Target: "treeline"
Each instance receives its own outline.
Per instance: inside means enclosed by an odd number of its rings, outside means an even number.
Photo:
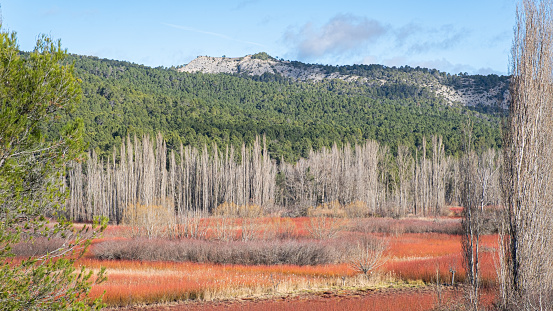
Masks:
[[[119,147],[127,136],[155,135],[160,131],[167,141],[168,149],[178,151],[180,144],[193,146],[200,149],[215,142],[220,149],[230,144],[238,151],[243,143],[253,144],[256,136],[267,136],[267,150],[273,159],[294,162],[301,158],[308,158],[310,150],[330,149],[335,141],[339,148],[346,144],[357,145],[371,139],[389,147],[392,153],[396,153],[398,145],[408,146],[412,152],[422,146],[424,137],[442,136],[445,155],[459,155],[461,148],[460,125],[470,119],[474,125],[474,148],[497,148],[501,146],[501,137],[496,116],[462,107],[447,106],[422,84],[426,81],[450,79],[438,72],[419,69],[410,70],[377,66],[347,68],[353,72],[364,70],[363,76],[373,75],[371,82],[385,76],[386,83],[347,82],[340,80],[300,82],[272,74],[252,77],[222,74],[181,73],[168,68],[154,68],[123,62],[73,55],[67,61],[75,64],[76,75],[82,80],[83,101],[68,118],[82,118],[87,129],[85,139],[102,159],[110,157],[113,147]]]
[[[333,146],[310,152],[308,157],[292,164],[282,161],[278,163],[269,156],[266,138],[257,137],[249,148],[244,143],[238,151],[232,145],[220,150],[217,144],[205,145],[200,149],[192,146],[179,146],[179,151],[169,150],[163,138],[159,133],[155,140],[146,135],[141,139],[127,137],[118,150],[114,149],[110,158],[104,161],[92,150],[85,163],[76,162],[70,167],[67,180],[70,193],[66,208],[68,217],[73,220],[88,221],[99,215],[107,216],[114,222],[121,222],[127,209],[138,206],[161,206],[174,212],[175,216],[185,216],[192,212],[206,214],[213,213],[219,206],[252,207],[261,208],[264,213],[276,213],[294,216],[306,215],[314,210],[344,210],[351,216],[387,216],[402,217],[410,214],[424,216],[443,214],[445,205],[458,204],[460,196],[461,178],[459,170],[459,159],[445,154],[442,138],[432,136],[430,147],[426,143],[413,155],[406,146],[398,146],[397,155],[393,156],[390,148],[370,140],[358,145]],[[489,180],[490,195],[496,204],[499,199],[499,178],[498,174]],[[493,148],[484,155],[496,166],[500,163],[499,155]]]
[[[146,134],[141,141],[135,137],[132,141],[128,136],[126,143],[122,143],[118,153],[114,150],[111,158],[104,163],[93,150],[89,155],[84,168],[80,162],[74,162],[68,173],[70,194],[67,211],[71,220],[90,221],[94,216],[103,215],[118,223],[122,220],[126,208],[135,205],[174,207],[176,213],[182,215],[190,211],[207,213],[223,202],[232,202],[240,205],[253,204],[268,207],[274,206],[276,165],[268,156],[265,140],[262,147],[258,137],[252,147],[248,149],[243,145],[239,153],[231,146],[220,152],[214,143],[209,151],[206,145],[201,151],[191,146],[180,146],[179,152],[171,151],[167,158],[167,148],[162,136],[158,134],[155,143]]]
[[[484,75],[470,75],[466,73],[452,74],[433,69],[418,67],[403,66],[397,67],[389,67],[384,65],[376,64],[367,65],[361,64],[335,66],[329,65],[306,64],[296,61],[291,61],[290,64],[299,69],[313,69],[318,70],[327,74],[338,73],[342,75],[354,75],[366,78],[372,81],[384,80],[387,81],[402,81],[407,84],[419,85],[422,84],[432,84],[439,83],[450,86],[458,90],[461,90],[470,88],[474,90],[483,92],[498,87],[502,89],[499,96],[503,96],[503,92],[508,89],[509,80],[509,76],[499,76],[494,74]],[[502,98],[497,99],[502,101]]]

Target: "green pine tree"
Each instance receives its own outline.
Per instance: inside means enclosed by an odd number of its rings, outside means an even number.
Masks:
[[[89,301],[87,296],[92,284],[93,274],[83,269],[77,272],[73,264],[82,255],[93,238],[105,228],[105,218],[98,224],[77,230],[63,218],[63,204],[67,194],[64,190],[64,169],[69,160],[77,160],[83,149],[83,120],[76,119],[61,127],[57,125],[62,116],[70,112],[81,99],[80,81],[73,76],[73,67],[60,64],[67,52],[61,49],[60,43],[45,36],[39,37],[34,52],[22,54],[19,50],[15,33],[0,31],[0,310],[80,310],[101,307],[101,300]],[[19,243],[29,243],[38,238],[55,238],[65,240],[63,246],[48,253],[21,259],[13,254],[13,246]],[[44,133],[55,127],[60,128],[54,137],[45,138]],[[102,270],[94,279],[101,282],[105,277]]]

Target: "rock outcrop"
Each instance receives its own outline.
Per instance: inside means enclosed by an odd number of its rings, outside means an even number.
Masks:
[[[275,59],[263,53],[236,58],[200,56],[177,70],[190,73],[197,72],[215,74],[220,73],[253,75],[262,75],[266,73],[277,74],[296,80],[306,82],[311,81],[315,82],[330,79],[338,79],[348,82],[352,82],[383,85],[387,83],[397,83],[397,81],[389,81],[380,77],[361,76],[346,72],[328,71],[326,66],[305,64]],[[474,80],[467,77],[459,77],[462,83],[455,87],[445,84],[437,78],[432,78],[431,74],[423,80],[412,79],[404,83],[409,84],[414,84],[428,89],[451,105],[459,104],[466,106],[491,106],[500,103],[502,107],[507,107],[508,91],[507,83],[501,82],[484,90],[480,87],[474,85]]]

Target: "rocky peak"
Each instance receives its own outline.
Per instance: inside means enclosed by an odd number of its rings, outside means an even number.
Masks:
[[[191,73],[198,72],[213,74],[224,73],[231,74],[262,75],[266,73],[277,74],[300,81],[311,81],[315,82],[330,79],[338,79],[348,82],[354,81],[373,85],[376,84],[381,85],[398,82],[379,77],[359,76],[347,71],[326,71],[324,66],[306,64],[275,59],[263,52],[234,58],[221,57],[200,56],[177,70],[181,72],[187,72]],[[408,83],[427,88],[450,104],[458,104],[471,106],[482,105],[488,106],[497,104],[498,99],[505,108],[508,96],[508,91],[505,83],[501,83],[492,87],[485,91],[477,90],[472,86],[473,82],[468,78],[462,78],[464,86],[456,87],[444,84],[440,79],[426,78],[422,80],[413,79]]]

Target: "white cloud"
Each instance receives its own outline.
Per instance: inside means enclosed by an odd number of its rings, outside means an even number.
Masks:
[[[501,72],[493,69],[489,67],[484,67],[486,68],[480,68],[474,72],[473,72],[474,74],[485,75],[493,74],[500,75],[507,75],[507,73],[505,72]]]
[[[350,14],[339,14],[332,18],[324,25],[319,27],[311,23],[306,24],[298,30],[290,30],[285,33],[285,41],[293,45],[294,50],[300,59],[312,59],[330,55],[338,55],[351,52],[359,49],[363,47],[369,42],[375,41],[388,31],[380,22],[362,17],[354,16]]]
[[[399,27],[393,27],[376,20],[349,14],[338,14],[323,25],[319,26],[309,22],[299,28],[287,30],[284,35],[284,42],[289,44],[291,50],[288,54],[301,60],[312,61],[319,61],[323,59],[342,59],[346,57],[363,58],[355,55],[371,52],[375,53],[380,49],[380,53],[392,53],[404,55],[417,55],[451,49],[461,44],[469,34],[469,30],[457,28],[453,25],[448,24],[437,27],[428,27],[412,22]],[[389,46],[388,50],[382,52],[382,46]],[[379,45],[371,45],[375,43]]]
[[[414,67],[419,66],[425,68],[436,69],[454,74],[465,72],[472,74],[475,73],[476,69],[470,65],[464,64],[455,64],[444,58],[436,59],[417,61],[410,62],[410,66]]]
[[[399,28],[395,32],[395,40],[398,47],[405,47],[408,54],[419,54],[431,51],[448,50],[462,43],[463,40],[471,33],[465,29],[459,29],[452,25],[448,24],[433,28],[427,28],[415,23],[411,23]]]
[[[368,55],[368,56],[363,57],[361,61],[355,63],[360,64],[368,65],[373,64],[377,64],[378,62],[378,57],[372,55]]]
[[[418,66],[452,73],[467,72],[473,74],[506,74],[488,67],[479,68],[465,63],[454,63],[452,59],[463,59],[463,52],[473,41],[474,33],[469,29],[453,24],[446,24],[435,26],[431,26],[418,22],[409,22],[400,26],[386,24],[374,19],[347,14],[338,14],[321,25],[307,23],[299,27],[288,29],[284,35],[284,42],[289,50],[285,54],[289,58],[308,62],[338,64],[342,63],[379,64],[398,67],[406,65],[414,67]],[[505,32],[481,42],[481,46],[498,44],[505,36]]]

